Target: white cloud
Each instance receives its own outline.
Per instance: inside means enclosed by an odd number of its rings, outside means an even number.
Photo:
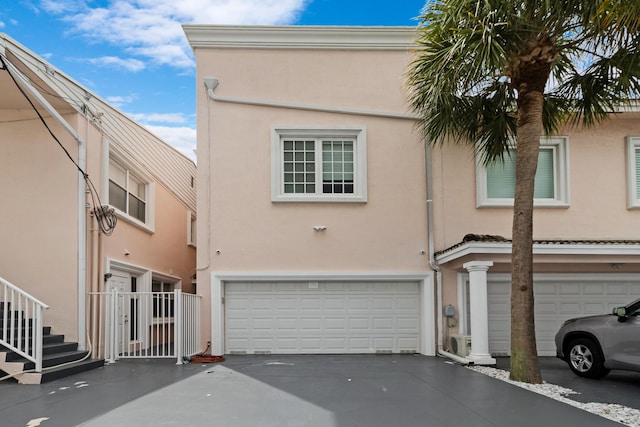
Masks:
[[[94,7],[92,2],[80,0],[42,0],[40,4],[47,13],[59,15],[71,25],[71,31],[79,33],[95,42],[103,42],[122,47],[132,54],[150,58],[157,64],[166,64],[179,68],[194,68],[193,57],[181,27],[182,24],[284,24],[293,22],[309,0],[115,0],[102,7]]]
[[[186,127],[176,127],[162,126],[144,125],[146,128],[185,155],[195,161],[196,157],[194,151],[196,147],[196,131],[194,128]]]
[[[109,103],[117,107],[118,108],[122,108],[124,105],[129,104],[135,100],[135,96],[107,96],[106,99]]]
[[[132,114],[128,114],[129,117],[136,121],[144,123],[156,123],[179,124],[188,122],[183,113],[134,113]]]
[[[122,69],[133,72],[137,72],[143,70],[145,66],[144,62],[140,61],[141,60],[131,58],[125,59],[113,56],[102,56],[104,57],[92,58],[87,59],[87,61],[94,65],[110,67],[116,69]]]

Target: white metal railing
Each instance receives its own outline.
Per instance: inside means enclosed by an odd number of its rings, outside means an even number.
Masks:
[[[2,313],[0,335],[0,344],[35,363],[35,372],[42,372],[43,328],[43,311],[50,307],[17,287],[5,279],[0,278],[0,309]]]
[[[115,288],[110,292],[95,292],[89,294],[90,335],[93,345],[94,357],[103,358],[109,361],[114,361],[120,358],[176,358],[176,363],[183,363],[183,358],[198,353],[198,341],[200,333],[200,296],[184,293],[179,290],[171,292],[123,292]]]

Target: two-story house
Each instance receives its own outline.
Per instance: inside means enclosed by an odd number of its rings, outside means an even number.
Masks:
[[[203,334],[211,339],[214,353],[439,353],[478,364],[494,364],[493,356],[509,353],[511,219],[514,162],[485,167],[477,162],[474,151],[446,144],[432,148],[423,140],[407,107],[405,75],[415,53],[415,27],[286,27],[186,25],[184,30],[197,58],[198,194],[198,283],[210,315],[210,329]],[[584,314],[603,313],[640,295],[640,239],[633,226],[640,218],[638,185],[640,112],[630,110],[591,130],[567,129],[542,141],[538,169],[534,236],[537,340],[540,355],[554,354],[553,335],[564,319]]]
[[[435,354],[434,299],[433,274],[428,265],[425,151],[406,106],[403,75],[413,47],[414,30],[407,28],[184,26],[185,31],[196,57],[198,155],[198,284],[204,310],[211,309],[210,335],[213,353],[412,353]]]
[[[0,219],[0,275],[3,290],[0,299],[4,311],[28,311],[24,302],[33,299],[49,307],[44,312],[44,322],[56,333],[78,343],[78,349],[104,356],[104,347],[109,345],[103,325],[108,309],[102,296],[116,289],[124,294],[134,292],[166,292],[155,296],[153,309],[120,302],[120,343],[140,349],[148,328],[168,327],[173,314],[170,292],[176,289],[194,293],[195,257],[196,166],[194,162],[67,75],[5,34],[0,34],[0,88],[0,201],[2,208]],[[1,338],[8,342],[14,337],[4,328]],[[95,209],[102,206],[106,215],[97,215]]]

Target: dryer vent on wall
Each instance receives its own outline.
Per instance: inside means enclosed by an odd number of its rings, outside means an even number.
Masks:
[[[465,357],[469,355],[471,350],[471,336],[468,335],[452,334],[450,338],[450,350],[457,355]]]

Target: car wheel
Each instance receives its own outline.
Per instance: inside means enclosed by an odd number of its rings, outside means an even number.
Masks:
[[[604,368],[604,361],[597,346],[592,340],[585,338],[580,338],[571,342],[568,347],[568,363],[572,371],[579,376],[589,378],[599,378],[609,374],[609,369]]]

